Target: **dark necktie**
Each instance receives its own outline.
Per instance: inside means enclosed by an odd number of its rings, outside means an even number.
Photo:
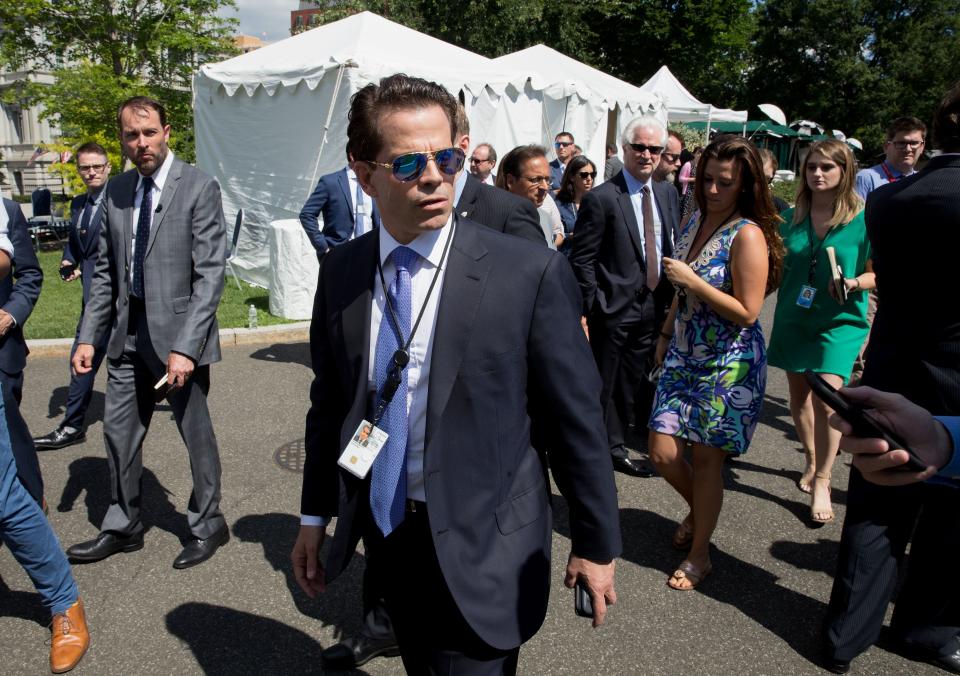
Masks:
[[[396,393],[379,422],[379,427],[389,435],[387,442],[373,463],[370,494],[371,509],[376,525],[386,537],[403,521],[406,501],[406,450],[408,433],[407,389],[408,383],[407,370],[403,369]],[[393,356],[410,334],[412,291],[410,268],[420,255],[408,247],[396,247],[392,254],[397,273],[389,288],[377,338],[375,358],[375,373],[378,392],[382,392],[389,368],[393,362]],[[400,327],[394,327],[391,311],[386,303],[393,305]]]
[[[149,177],[144,177],[142,183],[142,196],[139,213],[134,251],[133,295],[141,299],[145,299],[144,290],[144,264],[149,238],[151,221],[153,180]]]
[[[644,237],[644,250],[646,266],[646,285],[651,291],[655,289],[659,281],[659,262],[657,258],[657,245],[653,213],[652,197],[648,185],[643,185],[641,197]]]
[[[84,240],[89,229],[91,218],[94,208],[94,201],[88,197],[85,202],[85,205],[83,209],[79,225],[79,236]]]

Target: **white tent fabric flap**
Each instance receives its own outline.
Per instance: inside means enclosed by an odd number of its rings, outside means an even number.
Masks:
[[[740,111],[717,108],[708,103],[701,102],[689,92],[686,88],[673,74],[665,64],[647,81],[639,88],[650,94],[657,94],[662,97],[666,105],[670,121],[684,122],[697,121],[724,121],[745,123],[748,118],[747,111]]]

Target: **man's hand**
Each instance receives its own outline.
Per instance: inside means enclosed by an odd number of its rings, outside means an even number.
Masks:
[[[14,327],[16,323],[12,316],[4,310],[0,309],[0,337],[4,336]]]
[[[74,281],[79,278],[80,278],[81,274],[79,267],[76,267],[72,273],[66,277],[61,279],[66,282],[70,282]],[[73,264],[66,260],[61,260],[60,267],[62,268],[71,266]]]
[[[853,463],[868,481],[882,485],[901,485],[924,481],[935,475],[952,457],[953,448],[952,439],[946,429],[925,410],[898,394],[882,392],[869,387],[841,388],[840,393],[859,406],[872,410],[870,414],[908,445],[927,467],[924,471],[906,471],[901,468],[910,459],[907,451],[900,449],[890,449],[885,441],[875,438],[863,438],[852,436],[852,427],[835,413],[830,417],[830,425],[843,433],[839,447],[855,455]]]
[[[171,352],[168,357],[167,368],[167,372],[168,384],[171,390],[184,387],[194,370],[195,366],[193,360],[179,353]]]
[[[317,594],[326,591],[325,572],[319,561],[319,552],[325,537],[325,528],[318,526],[307,526],[301,525],[291,556],[295,578],[302,590],[311,598],[315,598]]]
[[[590,340],[588,324],[586,316],[581,316],[581,326],[583,330],[588,341]]]
[[[94,355],[94,346],[90,344],[79,343],[71,360],[71,364],[73,371],[76,375],[84,375],[92,370]]]
[[[591,596],[594,614],[593,627],[599,627],[604,621],[608,606],[616,603],[616,594],[614,586],[615,561],[600,563],[578,557],[571,553],[568,562],[564,584],[569,588],[573,588],[578,578],[585,583]]]

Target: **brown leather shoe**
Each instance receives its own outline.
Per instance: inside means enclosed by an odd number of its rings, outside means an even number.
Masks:
[[[58,674],[70,671],[77,665],[89,647],[90,639],[85,619],[84,606],[79,598],[76,603],[69,607],[64,613],[60,613],[53,616],[50,658],[51,671]]]

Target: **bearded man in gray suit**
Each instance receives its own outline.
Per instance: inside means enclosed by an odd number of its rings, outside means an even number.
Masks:
[[[209,389],[209,365],[221,359],[216,312],[223,291],[226,232],[219,187],[214,179],[176,158],[167,146],[170,130],[162,104],[146,97],[134,97],[121,104],[118,112],[121,146],[137,169],[127,171],[108,185],[100,241],[100,254],[71,366],[81,375],[91,369],[95,346],[106,331],[111,331],[107,348],[108,370],[104,432],[111,477],[111,503],[96,539],[69,547],[67,554],[73,562],[94,562],[118,552],[130,552],[143,548],[143,526],[140,516],[141,447],[153,413],[159,381],[165,377],[169,390],[166,395],[189,454],[193,485],[187,511],[192,537],[174,563],[174,568],[187,568],[207,560],[230,536],[220,508],[220,460],[206,400]]]

